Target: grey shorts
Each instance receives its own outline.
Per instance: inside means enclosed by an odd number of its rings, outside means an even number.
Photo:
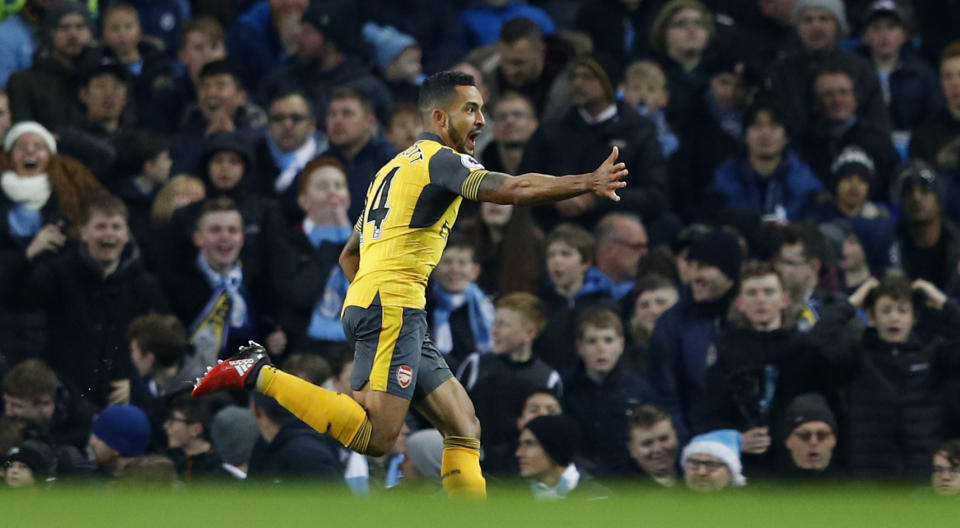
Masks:
[[[351,379],[351,389],[360,390],[368,381],[372,390],[386,392],[409,400],[418,401],[435,390],[438,386],[452,377],[451,371],[442,355],[431,341],[427,332],[426,312],[418,309],[390,306],[381,306],[376,300],[367,308],[348,306],[343,313],[342,322],[348,342],[354,350],[354,362]]]

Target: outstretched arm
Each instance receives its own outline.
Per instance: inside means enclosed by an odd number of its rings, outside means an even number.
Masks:
[[[627,185],[622,180],[628,173],[624,163],[616,163],[620,151],[615,146],[607,159],[593,172],[579,175],[555,176],[533,173],[514,176],[496,172],[487,172],[480,181],[475,200],[506,204],[525,205],[554,202],[574,197],[591,192],[599,196],[603,196],[618,202],[620,198],[615,192]]]

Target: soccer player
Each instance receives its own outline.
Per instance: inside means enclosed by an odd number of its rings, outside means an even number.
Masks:
[[[532,204],[558,201],[589,193],[617,201],[627,173],[624,163],[617,163],[618,150],[615,146],[607,159],[592,173],[556,177],[532,173],[515,176],[488,171],[471,156],[485,121],[482,113],[483,101],[471,75],[449,71],[431,75],[422,85],[418,102],[427,129],[417,142],[380,169],[369,186],[364,209],[339,259],[350,284],[341,317],[348,341],[356,351],[351,383],[354,397],[328,391],[272,367],[264,349],[255,343],[241,349],[240,354],[217,365],[195,384],[194,396],[222,390],[252,389],[272,397],[306,423],[360,453],[379,457],[393,447],[411,403],[443,433],[442,484],[450,496],[485,498],[485,482],[479,465],[480,429],[471,400],[426,334],[425,290],[429,275],[439,260],[463,198],[505,204]]]

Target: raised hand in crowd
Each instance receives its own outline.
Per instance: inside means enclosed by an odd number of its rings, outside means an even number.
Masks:
[[[36,235],[27,247],[25,251],[27,259],[32,260],[44,252],[56,252],[60,250],[66,242],[66,236],[59,225],[53,224],[48,224],[39,230]]]

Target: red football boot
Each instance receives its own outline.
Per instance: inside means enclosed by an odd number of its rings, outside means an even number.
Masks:
[[[271,364],[267,351],[263,346],[253,341],[249,341],[247,346],[241,346],[237,355],[225,360],[220,360],[216,366],[207,368],[207,372],[202,378],[198,378],[191,393],[194,397],[221,391],[248,390],[254,389],[258,373],[263,366]]]

